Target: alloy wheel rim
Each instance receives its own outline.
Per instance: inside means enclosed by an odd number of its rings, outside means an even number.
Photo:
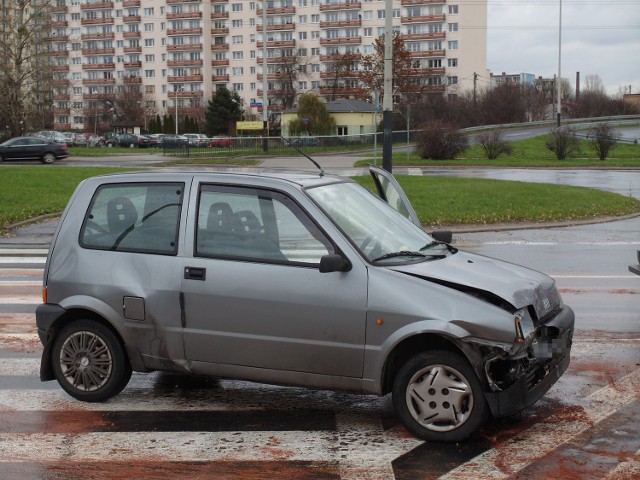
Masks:
[[[111,377],[113,366],[113,361],[110,349],[100,336],[88,331],[81,331],[69,336],[64,342],[60,351],[60,365],[63,377],[75,389],[86,392],[96,391],[105,385]]]

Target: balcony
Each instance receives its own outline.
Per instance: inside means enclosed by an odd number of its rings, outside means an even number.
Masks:
[[[211,45],[211,50],[214,51],[225,51],[229,50],[229,44],[227,43],[216,43]]]
[[[412,23],[418,23],[441,22],[445,22],[445,15],[425,15],[423,16],[405,16],[401,17],[401,24]]]
[[[113,101],[114,97],[113,93],[106,94],[108,93],[89,93],[87,94],[83,94],[82,96],[83,100],[108,100]]]
[[[116,35],[112,32],[110,33],[99,33],[85,34],[81,34],[81,40],[91,40],[110,39],[114,39]]]
[[[338,54],[320,55],[320,61],[323,62],[346,61],[360,61],[362,58],[362,54],[358,53],[347,53],[343,54]]]
[[[82,84],[85,85],[114,85],[115,83],[115,79],[113,78],[103,78],[99,79],[83,79]]]
[[[225,59],[221,60],[212,60],[211,65],[214,67],[225,66],[229,66],[230,63],[228,59]]]
[[[320,4],[320,12],[337,11],[352,10],[357,9],[361,9],[361,2],[350,2],[346,0],[345,1],[328,4]]]
[[[141,36],[141,32],[139,31],[131,31],[127,32],[124,32],[123,35],[124,38],[140,38]]]
[[[54,13],[64,13],[68,12],[68,8],[65,4],[64,6],[51,6],[51,12]]]
[[[65,21],[55,21],[51,22],[50,26],[53,28],[57,28],[68,27],[68,21],[64,20]],[[60,37],[55,37],[58,38]]]
[[[168,97],[171,98],[185,98],[202,97],[203,95],[203,91],[188,92],[182,91],[169,91],[168,93]]]
[[[322,21],[319,23],[320,29],[326,28],[330,28],[353,27],[359,27],[363,24],[360,18],[355,20],[331,21],[330,22]]]
[[[284,31],[295,30],[295,24],[291,22],[289,23],[267,24],[265,29],[268,31]],[[263,32],[263,25],[256,25],[256,32]]]
[[[125,76],[123,79],[125,84],[141,84],[142,82],[142,77],[136,76]]]
[[[167,35],[171,36],[172,35],[202,35],[204,29],[200,28],[183,28],[181,29],[173,29],[167,30]]]
[[[326,38],[320,38],[320,45],[329,45],[352,44],[362,44],[362,37],[358,36],[359,37],[348,37]]]
[[[228,82],[230,78],[231,77],[227,74],[223,75],[212,75],[211,80],[214,82]]]
[[[54,115],[62,115],[69,114],[70,112],[70,108],[66,107],[68,108],[53,108],[52,110]]]
[[[81,25],[90,25],[109,24],[114,24],[114,19],[112,18],[83,18],[85,19],[81,19]]]
[[[124,62],[123,65],[125,69],[140,68],[142,67],[142,62],[140,61],[131,61],[127,62]]]
[[[142,51],[142,47],[140,46],[130,46],[128,47],[124,47],[124,50],[123,48],[124,53],[141,53]]]
[[[59,57],[66,56],[68,55],[68,51],[66,50],[53,50],[49,52],[49,55],[53,57]]]
[[[199,59],[201,60],[169,60],[167,63],[168,67],[188,67],[190,66],[199,67],[203,65],[203,60]]]
[[[114,55],[115,53],[115,48],[103,48],[99,49],[82,49],[81,51],[82,55],[103,55],[105,54],[110,55]]]
[[[115,63],[97,63],[95,64],[82,64],[82,69],[84,70],[91,69],[102,70],[106,70],[115,69]]]
[[[167,48],[168,51],[185,51],[202,50],[202,44],[200,43],[195,43],[193,44],[182,44],[168,45]]]
[[[445,75],[445,67],[425,67],[421,68],[410,69],[406,71],[407,75],[412,76],[422,76]]]
[[[130,16],[124,16],[123,18],[123,22],[128,23],[134,22],[138,22],[138,24],[141,20],[141,16],[138,15],[134,16],[128,15]]]
[[[113,10],[114,6],[114,2],[100,2],[98,3],[82,3],[80,6],[81,10],[107,9]]]
[[[430,5],[433,4],[442,4],[446,3],[446,0],[401,0],[401,5],[404,6]]]
[[[280,80],[288,77],[288,73],[268,73],[267,76],[267,80]],[[257,78],[258,80],[262,80],[263,78],[263,74],[259,73],[261,74],[257,74]]]
[[[446,32],[438,32],[436,33],[419,33],[405,34],[401,34],[400,37],[403,41],[418,40],[423,40],[442,39],[446,38]]]
[[[267,41],[267,48],[280,48],[295,47],[296,41],[297,40],[279,40],[277,41]],[[264,43],[265,42],[257,42],[257,48],[262,48]]]
[[[228,19],[229,17],[229,12],[225,12],[212,12],[211,14],[211,18],[212,20],[219,19]]]
[[[293,6],[289,7],[281,7],[267,8],[266,13],[268,15],[290,15],[295,14],[296,10],[297,9]],[[260,18],[263,14],[263,9],[259,8],[256,15]]]
[[[229,28],[225,28],[212,28],[211,31],[211,35],[228,35],[229,33]]]
[[[321,95],[330,95],[337,94],[335,95],[353,96],[357,96],[362,94],[364,89],[356,87],[340,87],[342,86],[334,87],[322,86],[319,90]]]
[[[293,93],[291,91],[283,89],[268,89],[267,91],[267,95],[271,97],[274,96],[282,96]],[[257,93],[257,97],[262,97],[262,94],[263,90],[258,88]],[[277,106],[269,105],[268,110],[272,110],[276,109]]]
[[[202,12],[196,11],[198,12],[187,12],[173,13],[169,13],[165,16],[168,20],[177,19],[195,19],[193,18],[201,19],[202,17]]]
[[[68,71],[70,70],[70,66],[68,65],[54,65],[50,67],[53,71],[60,72]]]
[[[351,79],[359,79],[361,72],[356,70],[352,70],[350,71],[343,71],[339,72],[340,79],[348,78]],[[320,72],[320,79],[328,79],[326,78],[332,79],[336,77],[336,72],[326,71],[328,72]]]
[[[200,0],[166,0],[166,3],[169,4],[175,4],[194,3],[199,3],[202,1]]]
[[[270,64],[280,64],[284,63],[291,64],[294,62],[296,57],[290,56],[279,56],[275,57],[267,57],[267,63]],[[262,65],[263,63],[263,57],[257,57],[256,62],[257,64]]]
[[[168,76],[166,80],[170,83],[191,82],[202,82],[203,80],[203,76],[201,75],[189,75],[185,76]]]
[[[123,8],[140,7],[141,5],[141,0],[123,0]]]
[[[67,94],[61,94],[53,95],[52,98],[53,101],[66,101],[70,100],[70,94],[66,93]]]
[[[426,50],[424,51],[413,51],[409,52],[409,56],[413,58],[436,57],[444,57],[445,55],[445,50]]]

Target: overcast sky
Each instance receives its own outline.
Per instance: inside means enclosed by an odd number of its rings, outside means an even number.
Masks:
[[[614,94],[624,87],[640,94],[640,0],[562,0],[562,49],[561,74],[575,88],[576,72],[580,72],[581,87],[584,88],[586,75],[598,75],[608,93]],[[488,68],[493,74],[526,72],[550,79],[558,70],[558,33],[560,0],[488,0]]]

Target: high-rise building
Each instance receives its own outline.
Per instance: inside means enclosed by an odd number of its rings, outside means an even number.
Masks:
[[[384,34],[385,0],[294,0],[258,1],[236,0],[53,0],[54,115],[56,129],[100,128],[106,114],[121,115],[125,107],[142,111],[144,116],[166,113],[197,116],[220,85],[241,95],[247,117],[261,119],[263,88],[267,89],[269,109],[274,111],[294,103],[296,94],[313,91],[325,97],[357,95],[363,56],[373,53],[375,40]],[[418,91],[451,95],[473,88],[476,76],[489,77],[486,67],[487,0],[393,0],[393,27],[403,41],[413,61],[412,75]],[[348,63],[339,76],[335,75],[337,62]],[[266,73],[263,69],[263,53],[266,40]],[[266,39],[263,34],[263,21],[266,17]]]

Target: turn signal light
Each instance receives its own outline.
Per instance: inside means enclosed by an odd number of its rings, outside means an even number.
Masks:
[[[44,287],[42,289],[42,297],[43,303],[47,304],[47,289],[48,288]]]

